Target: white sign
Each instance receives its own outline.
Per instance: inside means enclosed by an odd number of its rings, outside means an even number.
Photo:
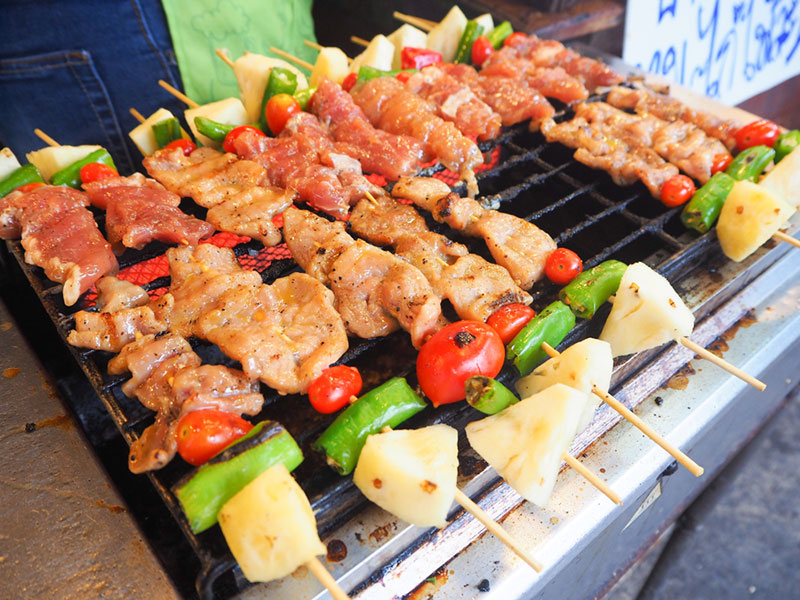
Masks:
[[[631,0],[627,5],[623,57],[625,61],[729,105],[737,104],[800,73],[800,0]]]

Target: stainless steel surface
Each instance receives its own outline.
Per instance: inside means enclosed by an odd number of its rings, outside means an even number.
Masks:
[[[58,397],[40,363],[12,320],[5,305],[0,301],[0,457],[0,573],[0,599],[133,598],[171,599],[179,597],[145,541],[81,432]]]

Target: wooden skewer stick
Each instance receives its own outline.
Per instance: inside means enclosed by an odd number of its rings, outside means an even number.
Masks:
[[[594,473],[582,464],[578,459],[566,452],[561,456],[565,462],[587,480],[600,491],[604,494],[613,502],[618,505],[622,505],[622,499],[604,482]]]
[[[766,390],[766,384],[712,353],[705,348],[682,335],[678,340],[680,344],[694,352],[702,358],[706,359],[732,374],[760,391]]]
[[[215,54],[221,59],[232,69],[234,69],[234,63],[228,55],[221,48],[215,49]]]
[[[130,114],[140,123],[144,123],[146,119],[145,118],[139,111],[134,108],[131,107],[129,110]]]
[[[592,392],[599,397],[648,437],[672,456],[681,464],[687,468],[695,476],[703,475],[704,469],[679,449],[670,443],[662,436],[654,430],[626,406],[607,392],[603,391],[593,384]],[[561,354],[546,342],[542,342],[542,349],[552,358],[559,356]]]
[[[760,391],[766,390],[766,384],[757,379],[738,368],[699,345],[684,336],[680,336],[677,340],[683,346],[693,351],[702,358],[706,359]],[[614,294],[608,298],[608,302],[613,303],[615,299]]]
[[[36,128],[34,130],[34,134],[41,139],[51,147],[56,147],[60,146],[60,144],[40,129]]]
[[[772,237],[778,241],[788,243],[796,247],[800,248],[800,240],[797,239],[781,231],[777,231]]]
[[[363,38],[361,38],[357,36],[351,36],[350,40],[356,44],[362,46],[366,47],[369,46],[369,41]]]
[[[310,40],[304,40],[304,44],[309,47],[319,51],[323,49],[323,46],[317,43]]]
[[[375,198],[369,191],[365,191],[365,196],[370,203],[374,206],[378,206],[378,202]]]
[[[484,525],[488,531],[492,533],[513,551],[537,572],[542,571],[542,565],[531,556],[519,543],[519,542],[509,535],[502,526],[495,521],[482,509],[465,494],[460,490],[456,488],[455,500],[459,504],[468,512]]]
[[[349,600],[349,596],[342,590],[332,575],[319,560],[318,558],[314,557],[305,564],[312,573],[327,590],[335,600]]]
[[[429,20],[402,13],[398,11],[394,11],[392,16],[396,19],[414,26],[427,32],[431,31],[437,24],[436,22]]]
[[[310,71],[313,70],[313,65],[284,51],[277,48],[270,46],[270,51],[277,55],[290,61]]]
[[[167,91],[172,95],[183,102],[187,105],[192,108],[196,108],[200,106],[200,105],[178,90],[165,81],[163,80],[158,80],[158,85]]]

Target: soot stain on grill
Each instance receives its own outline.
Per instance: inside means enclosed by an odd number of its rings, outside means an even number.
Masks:
[[[3,377],[8,378],[6,379],[11,379],[15,377],[20,373],[20,369],[16,367],[8,367],[10,368],[6,368],[3,372]]]
[[[386,523],[388,524],[377,527],[369,534],[369,538],[378,544],[388,537],[393,530],[396,529],[396,525],[393,523]]]
[[[484,578],[476,585],[477,589],[481,592],[489,592],[491,588],[489,580]]]
[[[115,514],[119,514],[128,511],[125,507],[117,505],[113,505],[109,504],[102,500],[98,500],[95,504],[97,507],[104,508],[108,509],[111,513]]]
[[[5,321],[7,322],[3,322],[0,326],[0,331],[4,331],[2,332],[8,331],[12,328],[13,324],[9,321]]]
[[[327,545],[327,560],[331,562],[339,562],[345,559],[348,552],[346,544],[342,541],[338,539],[331,539]]]
[[[661,388],[662,389],[684,390],[688,385],[690,376],[696,373],[694,367],[689,363],[687,363],[672,376],[667,381]]]

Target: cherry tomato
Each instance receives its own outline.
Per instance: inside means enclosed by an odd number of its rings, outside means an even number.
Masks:
[[[569,283],[572,279],[583,271],[582,259],[574,252],[565,248],[557,248],[548,257],[545,264],[545,274],[552,282],[561,285]]]
[[[512,46],[516,44],[519,39],[519,41],[527,39],[527,35],[522,32],[515,32],[510,35],[504,40],[503,45],[505,47]]]
[[[411,77],[412,73],[407,71],[401,71],[394,76],[397,80],[404,84],[407,82],[410,77]]]
[[[250,125],[242,125],[231,130],[226,136],[223,142],[223,151],[236,154],[235,142],[238,137],[245,132],[252,132],[261,137],[266,137],[266,135],[259,129]]]
[[[99,163],[89,163],[80,168],[79,175],[82,183],[89,183],[99,180],[118,176],[118,172],[112,167]]]
[[[446,326],[433,335],[421,348],[417,360],[417,377],[422,390],[431,400],[434,406],[458,401],[465,398],[465,383],[468,378],[475,375],[494,377],[499,373],[503,365],[505,356],[505,348],[499,335],[490,325],[476,321],[459,321]]]
[[[355,85],[357,81],[357,73],[349,73],[342,82],[342,87],[345,91],[349,92]]]
[[[774,122],[767,120],[757,120],[739,129],[735,134],[735,138],[738,149],[741,151],[754,146],[761,145],[772,147],[781,132],[779,126]]]
[[[39,187],[45,186],[46,184],[42,182],[29,182],[31,183],[24,184],[13,191],[17,191],[27,193]]]
[[[362,379],[357,368],[344,365],[338,365],[325,369],[310,385],[308,391],[309,399],[314,409],[323,414],[329,414],[337,411],[348,403],[352,396],[358,396],[362,387]]]
[[[193,141],[187,139],[181,138],[168,143],[164,148],[171,149],[180,148],[185,156],[189,156],[197,147]]]
[[[274,135],[278,135],[284,128],[286,123],[292,115],[301,111],[299,103],[291,94],[277,94],[269,99],[265,108],[265,117],[270,130]]]
[[[499,335],[504,344],[508,344],[519,332],[535,315],[535,311],[526,305],[517,303],[511,303],[503,306],[492,313],[487,322]]]
[[[203,464],[221,450],[250,431],[254,425],[236,415],[214,409],[202,409],[188,413],[179,420],[177,427],[177,451],[185,461],[195,466]]]
[[[690,199],[696,190],[693,180],[687,176],[679,174],[668,179],[662,187],[661,198],[662,203],[669,207],[674,207],[682,205]]]
[[[474,65],[481,66],[487,58],[491,55],[494,50],[494,48],[487,36],[482,35],[474,40],[471,50],[471,58]]]
[[[718,172],[722,172],[729,166],[733,159],[732,155],[728,153],[722,153],[714,155],[711,169],[711,173],[712,175]]]

